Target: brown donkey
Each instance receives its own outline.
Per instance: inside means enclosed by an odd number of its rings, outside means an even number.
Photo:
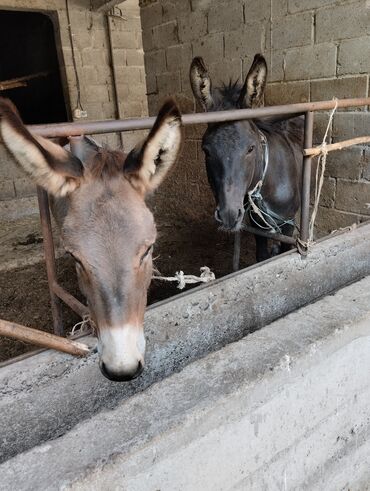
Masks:
[[[14,106],[10,101],[0,98],[0,132],[5,145],[28,174],[52,196],[52,211],[60,230],[64,248],[75,260],[80,289],[87,300],[91,317],[97,328],[100,369],[107,378],[117,381],[125,381],[138,377],[144,365],[145,340],[143,330],[143,321],[147,298],[147,291],[152,275],[152,251],[156,236],[156,229],[153,217],[145,203],[145,195],[158,187],[175,161],[181,145],[182,134],[180,113],[173,99],[168,101],[161,108],[155,123],[146,140],[127,155],[122,152],[104,149],[88,138],[84,139],[83,151],[78,158],[62,147],[31,133],[23,124]]]

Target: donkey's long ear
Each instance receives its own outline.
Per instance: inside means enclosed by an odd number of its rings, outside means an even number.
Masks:
[[[124,166],[124,172],[134,187],[145,193],[153,190],[158,187],[171,167],[175,162],[181,146],[182,138],[181,115],[177,105],[173,99],[169,99],[162,107],[159,112],[153,127],[145,141],[139,146],[133,149],[127,156]]]
[[[205,111],[212,109],[213,104],[212,87],[212,83],[205,64],[201,57],[195,57],[192,62],[190,68],[190,81],[193,93],[198,102],[200,103]]]
[[[267,65],[264,57],[260,54],[256,54],[243,86],[241,90],[238,103],[239,107],[243,107],[252,108],[261,105],[265,87],[267,75]]]
[[[30,133],[23,123],[14,105],[8,100],[0,97],[0,134],[5,145],[11,153],[23,168],[34,180],[39,185],[46,189],[49,193],[59,197],[64,196],[73,191],[79,186],[80,180],[83,174],[83,167],[81,161],[60,146],[48,140]]]

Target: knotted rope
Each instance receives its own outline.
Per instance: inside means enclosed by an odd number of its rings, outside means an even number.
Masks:
[[[186,284],[207,283],[215,280],[216,278],[214,273],[206,266],[200,268],[201,276],[189,275],[185,275],[183,271],[176,272],[174,277],[166,277],[158,275],[153,275],[152,279],[156,280],[165,281],[177,281],[178,283],[177,288],[181,290],[185,288]],[[84,315],[82,320],[74,325],[69,335],[69,337],[76,335],[76,334],[89,333],[91,329],[94,335],[95,329],[95,325],[89,314]]]
[[[186,284],[207,283],[215,280],[216,278],[214,273],[206,266],[200,268],[201,273],[200,276],[190,275],[185,275],[183,271],[176,272],[173,277],[168,277],[157,275],[153,275],[151,279],[171,282],[175,281],[179,282],[177,288],[181,290],[185,288]]]
[[[318,211],[319,203],[324,179],[324,175],[326,167],[326,161],[328,153],[327,146],[327,138],[332,122],[333,118],[338,106],[338,98],[333,98],[335,101],[335,105],[330,114],[328,122],[321,145],[318,147],[319,153],[315,179],[315,186],[314,203],[312,212],[309,223],[309,235],[307,241],[303,241],[299,238],[297,238],[297,246],[300,251],[301,247],[307,253],[314,243],[313,237],[316,218]]]

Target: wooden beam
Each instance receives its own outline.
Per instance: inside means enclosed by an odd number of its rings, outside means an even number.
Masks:
[[[326,152],[342,150],[343,149],[355,145],[362,144],[366,144],[370,143],[370,136],[365,136],[361,137],[358,137],[351,139],[332,144],[328,144],[324,147]],[[312,148],[306,149],[303,151],[304,156],[315,156],[319,155],[323,152],[323,148],[320,146]]]
[[[42,331],[24,326],[4,320],[0,320],[0,336],[9,337],[21,341],[39,346],[50,349],[54,349],[60,351],[76,356],[86,356],[90,351],[87,345],[78,342],[72,341],[62,337]]]
[[[42,71],[44,72],[40,72],[33,74],[2,81],[0,81],[0,91],[8,90],[14,88],[23,86],[27,86],[27,81],[37,78],[43,77],[47,76],[50,72],[51,71]]]

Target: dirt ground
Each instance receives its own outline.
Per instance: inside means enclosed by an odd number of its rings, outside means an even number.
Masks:
[[[47,280],[44,262],[39,260],[42,255],[42,240],[38,224],[38,216],[11,223],[1,227],[0,246],[0,318],[51,332],[52,323]],[[181,268],[186,274],[199,274],[200,267],[208,265],[218,278],[232,272],[233,236],[218,231],[212,223],[207,226],[196,224],[179,226],[176,231],[176,239],[166,230],[159,231],[159,236],[154,253],[156,268],[164,275],[172,275]],[[82,297],[78,290],[73,261],[58,249],[57,269],[59,281],[62,286],[82,301]],[[180,293],[175,284],[153,281],[148,294],[148,305]],[[0,362],[36,348],[29,345],[0,337]],[[255,250],[253,237],[248,234],[242,234],[242,250],[240,267],[244,268],[254,263]],[[66,333],[81,319],[63,304],[63,317]]]

